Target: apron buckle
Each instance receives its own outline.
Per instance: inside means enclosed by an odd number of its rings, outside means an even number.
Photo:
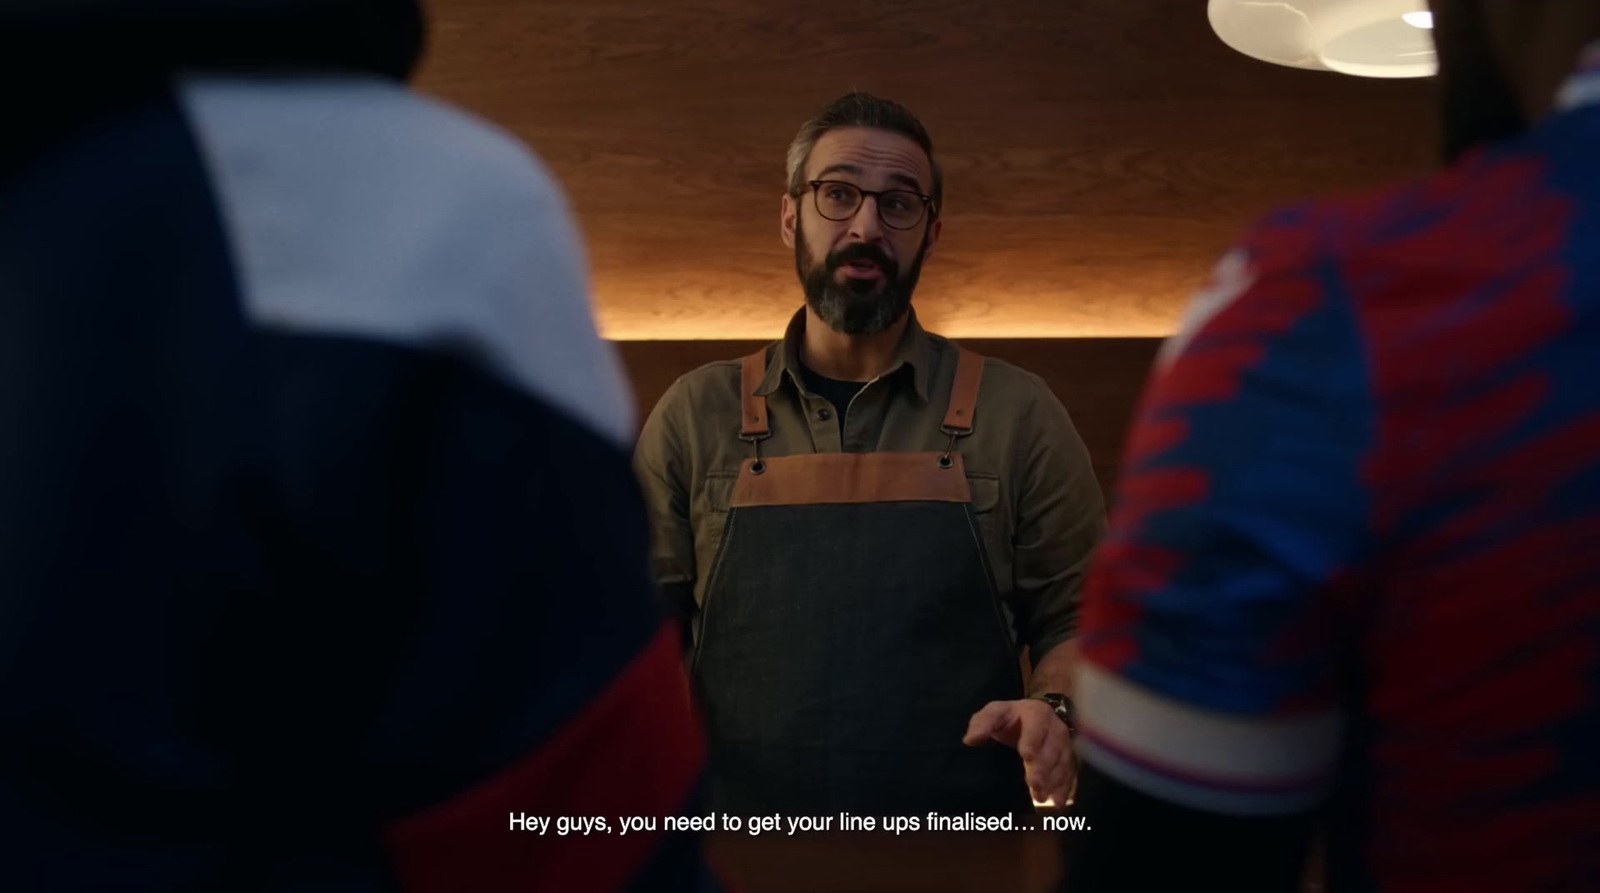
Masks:
[[[770,432],[758,434],[741,434],[740,439],[750,442],[753,446],[755,451],[755,459],[750,468],[752,475],[763,475],[767,466],[760,453],[760,442],[771,436]]]
[[[948,470],[954,468],[954,462],[952,457],[958,437],[971,433],[969,429],[965,431],[945,425],[941,425],[941,432],[949,435],[950,439],[944,452],[938,457],[937,464],[941,469]]]

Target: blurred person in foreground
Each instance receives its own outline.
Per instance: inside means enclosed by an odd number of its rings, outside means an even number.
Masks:
[[[1092,830],[1072,841],[1067,891],[1176,889],[1198,881],[1233,891],[1296,889],[1315,822],[1327,829],[1329,890],[1478,891],[1600,891],[1600,288],[1600,4],[1589,0],[1435,1],[1450,167],[1433,177],[1366,198],[1303,205],[1268,218],[1225,262],[1160,360],[1135,426],[1108,540],[1087,581],[1078,694],[1086,770],[1078,805]]]
[[[673,629],[664,624],[647,570],[646,523],[629,467],[630,403],[617,363],[593,331],[579,239],[559,188],[521,144],[481,122],[405,89],[424,36],[419,10],[407,0],[47,1],[0,3],[0,71],[9,102],[0,176],[0,821],[0,886],[10,891],[303,890],[685,890],[707,881],[692,835],[617,832],[616,817],[694,811],[703,757]],[[607,816],[611,833],[567,834],[528,828],[526,817]]]

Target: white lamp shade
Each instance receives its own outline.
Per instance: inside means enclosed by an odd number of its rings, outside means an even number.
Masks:
[[[1394,78],[1430,77],[1438,71],[1426,0],[1213,0],[1209,0],[1208,13],[1212,27],[1227,45],[1251,57],[1286,66],[1339,72],[1363,77]]]

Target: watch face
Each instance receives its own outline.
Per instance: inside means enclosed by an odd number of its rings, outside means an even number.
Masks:
[[[1067,726],[1070,737],[1076,739],[1077,731],[1075,721],[1075,706],[1069,697],[1056,693],[1049,693],[1038,696],[1050,705],[1058,718]]]

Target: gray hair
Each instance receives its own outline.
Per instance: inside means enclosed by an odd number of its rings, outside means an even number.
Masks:
[[[803,125],[788,150],[787,159],[788,190],[791,197],[799,197],[805,190],[805,167],[818,140],[829,131],[849,127],[868,127],[902,135],[912,140],[927,153],[932,172],[933,215],[937,215],[943,208],[943,175],[941,166],[934,156],[932,140],[924,126],[909,110],[897,103],[862,92],[853,92],[833,101]]]

